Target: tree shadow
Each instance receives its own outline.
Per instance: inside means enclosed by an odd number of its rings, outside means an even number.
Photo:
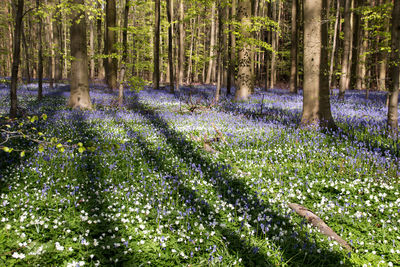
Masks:
[[[65,100],[62,98],[58,98],[66,91],[67,87],[65,86],[60,86],[57,90],[51,91],[45,91],[42,101],[34,100],[27,103],[27,110],[24,111],[25,115],[38,115],[40,118],[39,110],[46,111],[44,112],[47,116],[47,121],[40,120],[31,125],[39,131],[46,129],[48,124],[51,124],[54,118],[57,114],[61,106],[65,105]],[[7,187],[6,182],[2,178],[5,173],[9,170],[11,170],[15,167],[20,165],[22,162],[26,161],[29,156],[29,152],[27,152],[25,157],[21,157],[18,152],[7,153],[0,149],[0,192],[3,192],[3,189]],[[16,146],[20,149],[26,151],[38,149],[38,143],[26,139],[22,137],[20,138],[14,138],[5,144],[3,144],[12,148]],[[17,125],[18,121],[12,122],[0,119],[0,126],[3,126],[7,124],[13,124]],[[57,101],[51,101],[51,105],[49,106],[50,100],[54,100],[55,96]],[[5,139],[5,135],[2,135],[0,141]]]
[[[130,105],[130,109],[137,111],[165,138],[167,143],[178,157],[189,166],[197,165],[197,169],[202,172],[204,180],[212,184],[219,197],[236,208],[237,215],[246,218],[253,218],[248,222],[257,232],[256,236],[259,241],[269,238],[279,248],[282,255],[282,263],[288,262],[292,265],[325,265],[331,263],[339,263],[344,255],[321,248],[318,257],[306,256],[311,252],[315,253],[316,245],[303,231],[291,232],[295,227],[290,219],[290,214],[283,214],[276,210],[260,197],[267,197],[266,193],[257,196],[257,192],[252,192],[245,182],[232,176],[229,171],[233,167],[222,163],[213,163],[210,158],[206,156],[191,142],[186,140],[185,136],[171,128],[165,120],[156,112],[136,99]],[[241,229],[228,229],[221,226],[224,222],[224,218],[218,217],[218,231],[226,238],[229,250],[232,255],[239,255],[246,266],[268,266],[273,264],[265,252],[257,250],[249,241],[239,235]],[[198,192],[186,186],[180,179],[181,175],[168,166],[164,159],[146,147],[150,146],[136,132],[130,132],[130,136],[136,139],[145,156],[154,167],[167,173],[175,180],[181,194],[189,198],[193,196],[200,197]],[[218,214],[208,203],[201,204],[204,215],[198,214],[205,218],[210,214]],[[288,232],[281,232],[281,227]],[[300,247],[303,252],[298,252]]]

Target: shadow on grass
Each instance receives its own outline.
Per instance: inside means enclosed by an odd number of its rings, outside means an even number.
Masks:
[[[15,167],[19,166],[23,162],[29,159],[29,151],[36,150],[38,147],[38,143],[22,138],[15,138],[11,139],[3,145],[7,146],[11,148],[18,147],[18,149],[27,151],[26,156],[22,158],[18,152],[7,153],[0,149],[0,192],[3,192],[4,188],[7,187],[6,182],[2,179],[3,175],[8,171],[6,170],[11,170]],[[54,117],[57,113],[59,107],[65,105],[65,98],[57,98],[57,102],[50,102],[55,97],[59,97],[65,92],[67,88],[66,86],[61,86],[57,90],[46,93],[41,101],[35,100],[29,102],[27,106],[28,106],[27,114],[24,115],[38,115],[39,118],[41,114],[37,114],[40,107],[45,107],[47,117],[47,121],[39,121],[31,126],[36,128],[40,131],[46,128],[48,123],[51,123]],[[0,126],[11,123],[4,120],[0,122]],[[2,135],[0,141],[5,140],[5,135]],[[15,124],[20,122],[16,121]]]
[[[130,108],[139,112],[147,119],[150,124],[162,134],[176,155],[189,166],[197,163],[203,175],[203,179],[214,186],[215,190],[224,201],[236,207],[240,204],[246,209],[240,214],[244,217],[250,215],[252,219],[248,221],[252,227],[258,230],[257,239],[261,241],[268,237],[270,241],[279,236],[281,227],[285,230],[292,231],[294,226],[289,219],[290,215],[278,213],[273,207],[268,205],[241,180],[231,176],[229,172],[230,166],[213,162],[199,151],[192,142],[186,140],[183,135],[170,128],[167,122],[153,110],[136,100]],[[281,236],[280,241],[273,241],[282,254],[282,263],[287,262],[291,265],[316,265],[338,264],[343,255],[323,249],[317,257],[307,257],[305,253],[315,252],[317,246],[307,236],[300,233],[289,233],[285,236]],[[240,229],[229,229],[222,226],[226,219],[217,216],[218,222],[217,228],[220,234],[226,238],[230,255],[239,255],[246,266],[267,266],[273,264],[265,252],[259,251],[244,238],[240,237]],[[168,166],[164,159],[149,149],[149,145],[137,134],[132,131],[131,135],[136,139],[146,158],[154,167],[167,173],[175,179],[181,194],[188,197],[191,195],[200,198],[199,194],[179,181],[181,175]],[[218,214],[212,207],[206,203],[201,204],[204,215],[196,214],[206,218],[211,214]],[[265,223],[265,228],[261,230],[261,223]],[[303,252],[298,251],[301,247]],[[276,230],[273,226],[278,226]],[[272,218],[268,221],[267,217]],[[257,222],[253,221],[257,218]]]

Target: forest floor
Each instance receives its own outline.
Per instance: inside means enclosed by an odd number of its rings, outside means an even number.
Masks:
[[[387,137],[385,130],[386,117],[385,94],[372,91],[368,101],[362,92],[350,91],[343,102],[332,99],[332,112],[340,130],[332,131],[298,128],[302,106],[302,95],[289,95],[286,90],[274,89],[266,93],[256,92],[247,103],[232,103],[230,98],[223,98],[219,105],[211,105],[215,88],[203,86],[183,89],[180,94],[171,94],[165,91],[145,90],[127,93],[125,107],[117,108],[115,94],[107,93],[102,85],[93,85],[91,89],[94,111],[78,111],[65,108],[69,93],[67,85],[51,90],[46,87],[43,102],[36,102],[37,85],[30,85],[19,88],[19,102],[25,117],[10,122],[5,116],[8,111],[8,86],[0,86],[0,125],[3,141],[9,131],[20,130],[27,137],[13,138],[6,144],[11,153],[0,151],[0,266],[7,266],[112,266],[272,266],[339,266],[391,266],[400,264],[400,141],[394,137]],[[351,252],[341,248],[336,241],[330,240],[289,208],[288,203],[298,203],[313,211],[353,247]]]

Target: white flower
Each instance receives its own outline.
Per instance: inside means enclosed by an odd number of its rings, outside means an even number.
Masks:
[[[25,254],[21,253],[14,252],[12,256],[13,257],[18,259],[22,259],[25,258]]]
[[[55,245],[57,250],[62,251],[64,250],[64,247],[59,244],[59,242],[56,242]]]

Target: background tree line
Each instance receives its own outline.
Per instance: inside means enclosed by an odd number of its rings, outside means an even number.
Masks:
[[[30,1],[16,0],[2,0],[0,22],[0,75],[4,77],[14,76],[11,72],[20,66],[19,76],[26,82],[39,78],[39,98],[41,98],[41,76],[52,86],[59,81],[71,78],[71,86],[87,68],[87,76],[92,80],[105,80],[110,90],[120,89],[120,101],[123,97],[122,82],[127,81],[134,87],[140,88],[149,83],[156,88],[167,84],[172,92],[178,90],[182,84],[217,84],[216,101],[221,93],[221,88],[227,87],[226,93],[230,95],[233,85],[236,89],[235,100],[246,100],[257,85],[266,89],[289,85],[290,92],[297,93],[299,88],[304,88],[304,99],[303,122],[324,119],[325,115],[319,115],[324,108],[329,109],[329,88],[339,88],[339,98],[344,99],[345,91],[349,89],[365,90],[367,98],[370,89],[388,90],[389,119],[391,127],[397,128],[397,117],[398,71],[398,29],[396,22],[398,0],[344,0],[245,1],[241,0],[88,0],[44,0]],[[308,99],[307,94],[311,87],[315,98],[319,99],[318,110],[307,112]],[[90,107],[88,93],[84,104],[78,104],[72,99],[71,106]],[[314,66],[314,58],[306,58],[320,52],[319,66]],[[309,87],[308,81],[316,83],[316,72],[313,77],[307,75],[318,71],[319,83]],[[22,47],[20,64],[14,60]],[[79,67],[73,65],[81,60],[85,63]],[[77,99],[85,99],[81,93],[76,93]],[[317,50],[313,45],[316,41],[320,46]],[[316,94],[317,90],[323,90],[323,94]],[[85,58],[78,59],[83,53]]]

